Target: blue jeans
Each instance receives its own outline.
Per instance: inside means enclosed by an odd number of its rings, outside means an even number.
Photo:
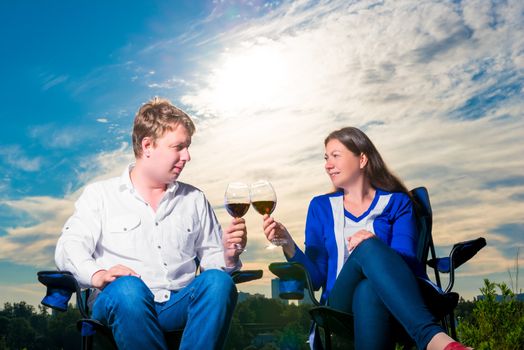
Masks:
[[[92,317],[106,325],[112,330],[115,341],[119,349],[167,349],[164,332],[184,329],[180,349],[219,349],[223,348],[237,298],[236,288],[230,276],[221,270],[207,270],[198,275],[187,287],[172,293],[168,302],[155,303],[153,294],[140,278],[129,276],[120,277],[105,287],[94,302]]]
[[[377,349],[394,349],[396,325],[401,324],[408,334],[415,342],[418,349],[425,349],[432,337],[443,330],[438,321],[430,312],[424,302],[416,279],[412,271],[400,256],[392,249],[377,238],[370,238],[359,244],[352,253],[344,265],[328,298],[328,304],[334,308],[352,314],[354,320],[355,348],[368,350]]]

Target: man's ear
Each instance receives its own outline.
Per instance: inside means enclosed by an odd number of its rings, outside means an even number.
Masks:
[[[150,156],[151,149],[154,147],[154,140],[150,137],[144,137],[142,140],[141,144],[142,148],[142,153],[144,157],[149,158]]]

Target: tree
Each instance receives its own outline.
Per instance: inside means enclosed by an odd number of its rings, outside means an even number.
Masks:
[[[81,341],[81,337],[76,328],[76,322],[82,317],[78,309],[74,308],[70,305],[67,312],[57,312],[48,320],[48,337],[53,348],[62,349],[77,349]]]
[[[35,344],[36,332],[32,328],[28,320],[20,317],[17,317],[10,319],[9,324],[7,330],[6,342],[9,348],[14,349],[33,349]]]
[[[524,303],[517,300],[514,294],[505,283],[493,283],[485,278],[484,285],[481,289],[482,297],[476,300],[472,313],[469,317],[464,318],[458,327],[459,337],[462,342],[478,350],[497,349],[506,350],[521,349],[524,342]],[[501,293],[500,300],[497,300],[496,287],[498,287]]]

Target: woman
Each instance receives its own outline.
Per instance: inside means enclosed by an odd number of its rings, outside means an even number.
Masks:
[[[436,349],[457,350],[466,348],[446,334],[424,304],[415,276],[427,278],[423,267],[416,258],[417,234],[413,205],[409,193],[400,180],[390,173],[376,148],[367,136],[357,128],[349,127],[333,132],[325,139],[325,169],[336,189],[334,193],[317,196],[311,201],[307,216],[305,238],[305,253],[300,250],[285,227],[268,215],[264,216],[264,231],[268,239],[283,238],[288,242],[281,247],[288,261],[295,261],[304,265],[310,274],[315,289],[323,288],[321,300],[334,308],[354,315],[355,349],[394,349],[393,325],[397,320],[415,341],[419,349]]]

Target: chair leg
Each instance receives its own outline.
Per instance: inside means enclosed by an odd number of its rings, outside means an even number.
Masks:
[[[449,325],[450,335],[453,339],[457,339],[456,328],[454,313],[452,310],[449,315]]]
[[[324,334],[325,346],[325,350],[331,350],[332,346],[331,341],[331,332],[329,328],[328,327],[324,327]]]
[[[82,336],[81,338],[82,344],[81,349],[84,350],[92,350],[93,348],[93,336]]]

